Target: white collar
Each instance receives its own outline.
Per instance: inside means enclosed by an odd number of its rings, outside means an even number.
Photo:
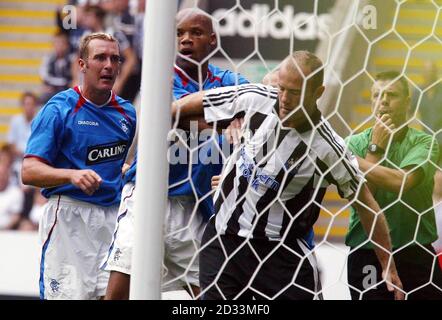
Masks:
[[[98,105],[94,103],[88,99],[83,95],[81,86],[77,87],[79,88],[80,93],[86,101],[96,107],[100,108],[105,106],[109,104],[112,98],[113,94],[112,90],[109,98],[104,104],[100,105]]]

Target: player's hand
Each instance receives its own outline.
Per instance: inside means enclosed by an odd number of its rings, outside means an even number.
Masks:
[[[383,114],[376,118],[376,122],[373,127],[372,136],[372,142],[385,150],[386,151],[390,136],[396,128],[389,114]]]
[[[128,171],[131,166],[129,164],[125,163],[124,162],[122,169],[122,176],[124,177],[126,172]]]
[[[244,122],[244,118],[240,118],[238,119],[234,119],[225,130],[224,134],[228,142],[235,145],[239,144],[241,140],[241,128]]]
[[[88,170],[73,170],[70,179],[71,183],[82,190],[85,193],[90,196],[97,190],[102,182],[101,177],[97,173],[92,170],[86,169]]]
[[[402,283],[399,277],[395,266],[393,265],[392,267],[391,265],[388,271],[384,270],[382,275],[384,280],[386,280],[387,290],[390,292],[394,292],[394,296],[395,300],[404,300],[405,298],[403,287]]]
[[[211,184],[212,190],[216,189],[218,187],[220,180],[220,175],[215,175],[217,176],[213,176],[211,180]]]

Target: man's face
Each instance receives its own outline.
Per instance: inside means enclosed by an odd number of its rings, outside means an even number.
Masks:
[[[380,80],[373,84],[371,96],[372,107],[376,117],[380,118],[384,114],[388,114],[397,128],[406,121],[406,117],[410,102],[410,98],[405,95],[402,85],[399,81],[397,81],[389,85],[392,80]]]
[[[302,72],[298,71],[295,67],[289,67],[287,63],[284,63],[279,72],[278,86],[279,92],[278,91],[279,101],[279,116],[282,120],[295,109],[299,106],[303,106],[305,111],[310,115],[312,114],[316,107],[316,101],[322,93],[323,87],[318,88],[318,90],[312,90],[312,84],[307,84],[303,101],[301,99],[304,79],[303,78],[303,74],[308,75],[307,67],[300,65]],[[301,108],[292,114],[285,124],[287,126],[295,127],[305,122],[306,118],[305,114]]]
[[[84,60],[80,58],[80,68],[84,75],[84,85],[91,87],[99,91],[110,91],[112,88],[119,71],[120,65],[120,58],[119,49],[117,43],[105,40],[97,39],[92,39],[88,45],[88,58]]]
[[[199,14],[190,14],[178,21],[177,28],[178,51],[181,55],[177,55],[177,64],[184,68],[197,68],[196,64],[184,58],[185,57],[189,58],[197,62],[204,60],[212,50],[212,49],[216,44],[216,35],[212,32],[211,23],[209,19],[203,15]]]

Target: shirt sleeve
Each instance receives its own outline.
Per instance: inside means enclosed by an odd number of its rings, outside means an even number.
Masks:
[[[177,84],[177,79],[174,79],[173,95],[175,100],[177,100],[186,96],[190,94],[190,92],[189,92]]]
[[[206,122],[211,123],[215,122],[230,121],[236,118],[244,117],[246,113],[259,112],[265,114],[270,114],[277,98],[277,94],[276,91],[269,87],[261,85],[249,85],[245,85],[233,86],[214,89],[206,92],[203,100],[204,114]]]
[[[135,138],[138,122],[137,124],[138,119],[137,118],[137,114],[135,106],[130,103],[129,104],[131,112],[130,114],[130,118],[132,122],[132,128],[130,138],[130,144],[131,146]]]
[[[357,134],[359,135],[352,135],[345,138],[345,142],[348,147],[348,149],[350,153],[362,158],[365,158],[365,154],[368,147],[368,143],[365,143],[362,138],[362,134]]]
[[[239,73],[232,72],[228,70],[227,70],[223,78],[222,85],[225,86],[239,85],[244,84],[248,84],[249,82],[248,80]]]
[[[439,158],[439,146],[436,140],[433,141],[433,138],[429,135],[427,135],[418,140],[418,141],[413,148],[410,149],[402,160],[400,164],[400,169],[412,166],[418,167],[423,170],[426,179],[434,175],[435,169],[434,165],[431,164],[430,159],[433,163],[437,163]]]
[[[357,192],[359,185],[365,181],[362,173],[359,169],[359,166],[355,155],[346,148],[345,141],[337,134],[330,130],[327,132],[324,131],[324,138],[328,146],[329,152],[324,158],[324,162],[330,169],[328,177],[331,183],[335,184],[341,197],[348,199],[352,197]]]
[[[37,157],[51,165],[54,163],[60,147],[63,137],[64,120],[61,115],[58,107],[54,102],[50,102],[42,108],[33,121],[31,125],[31,134],[25,152],[25,157]]]

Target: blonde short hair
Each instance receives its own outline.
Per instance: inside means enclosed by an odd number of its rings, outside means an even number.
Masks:
[[[300,51],[295,51],[284,60],[284,62],[288,62],[292,68],[296,69],[295,62],[299,65],[297,67],[304,66],[308,68],[308,74],[304,74],[303,77],[307,77],[311,74],[314,74],[309,78],[308,83],[311,83],[313,90],[323,85],[324,77],[324,69],[322,61],[314,54],[308,51],[304,50],[298,50]]]
[[[82,59],[86,59],[88,56],[88,46],[90,42],[91,41],[95,39],[103,40],[112,42],[116,42],[119,48],[119,43],[117,39],[110,34],[102,32],[97,32],[99,33],[92,33],[85,36],[80,40],[79,53],[79,57]]]

